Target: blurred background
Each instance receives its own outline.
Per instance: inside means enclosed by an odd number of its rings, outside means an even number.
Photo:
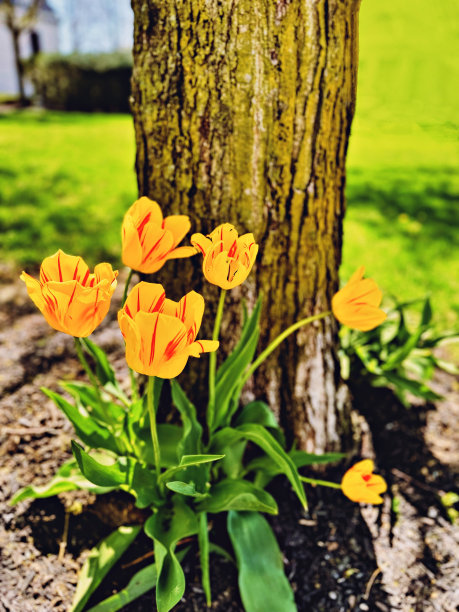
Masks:
[[[3,266],[32,268],[59,247],[70,253],[81,253],[92,265],[103,259],[120,265],[120,224],[125,211],[137,196],[134,166],[135,148],[133,126],[129,111],[129,84],[133,22],[129,0],[46,0],[38,8],[25,1],[2,1],[0,15],[0,255]],[[362,1],[360,24],[360,59],[356,114],[353,125],[348,160],[347,198],[342,275],[344,281],[361,262],[386,292],[404,301],[431,294],[435,322],[442,329],[455,326],[459,309],[459,259],[457,222],[459,195],[459,8],[457,0],[408,0]],[[23,90],[21,97],[14,51],[15,40],[21,63]]]

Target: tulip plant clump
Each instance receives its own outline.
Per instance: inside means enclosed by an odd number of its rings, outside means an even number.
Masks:
[[[49,390],[43,390],[71,420],[80,442],[71,442],[74,458],[63,465],[48,486],[24,488],[15,495],[13,503],[31,497],[44,497],[75,489],[86,489],[98,493],[119,489],[133,494],[137,506],[150,512],[142,528],[153,541],[154,562],[137,573],[124,591],[93,607],[91,611],[117,610],[151,588],[156,588],[156,608],[161,612],[171,610],[184,595],[185,581],[181,561],[188,550],[178,545],[196,535],[199,546],[203,589],[211,605],[210,552],[231,556],[212,541],[209,517],[217,513],[227,514],[227,528],[237,561],[241,597],[246,611],[290,612],[296,610],[293,593],[283,570],[281,552],[263,513],[277,514],[277,503],[265,487],[278,474],[286,476],[304,509],[308,507],[303,483],[335,487],[355,502],[379,504],[387,483],[373,472],[373,462],[367,458],[347,470],[339,484],[302,476],[300,467],[340,459],[342,454],[314,455],[286,447],[284,437],[269,407],[259,400],[241,406],[241,390],[256,369],[286,337],[308,323],[333,315],[352,329],[369,330],[380,324],[387,316],[379,307],[383,296],[372,279],[364,279],[361,267],[333,298],[331,310],[295,322],[255,357],[259,335],[260,299],[246,320],[236,347],[217,369],[216,353],[226,292],[243,283],[253,267],[259,249],[252,234],[239,235],[232,225],[225,223],[206,236],[194,233],[190,246],[178,246],[190,228],[189,218],[178,214],[164,218],[158,204],[143,196],[126,213],[122,229],[122,262],[131,268],[117,320],[124,338],[131,381],[129,396],[123,391],[104,352],[88,338],[108,312],[118,276],[107,263],[98,264],[92,274],[83,259],[59,251],[42,262],[39,281],[25,273],[21,275],[30,296],[52,328],[74,336],[76,351],[91,383],[61,382],[73,401]],[[178,302],[168,299],[161,284],[141,281],[129,291],[133,272],[151,274],[160,269],[169,259],[203,255],[202,268],[206,280],[221,288],[212,339],[197,339],[205,306],[203,297],[192,290]],[[94,550],[83,568],[71,610],[83,610],[99,582],[135,538],[142,526],[121,526]],[[196,409],[176,380],[189,359],[209,352],[208,401],[205,424],[198,421]],[[156,423],[164,380],[170,381],[172,401],[179,412],[181,424]],[[259,454],[244,452],[249,443]]]

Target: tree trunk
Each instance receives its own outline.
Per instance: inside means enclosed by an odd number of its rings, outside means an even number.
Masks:
[[[221,337],[235,337],[241,291],[251,303],[260,291],[264,294],[260,348],[295,320],[330,308],[331,297],[338,287],[344,208],[345,156],[356,97],[358,0],[131,0],[135,16],[133,88],[132,106],[137,144],[137,169],[139,192],[158,201],[167,213],[190,214],[194,231],[208,232],[219,223],[232,222],[240,232],[252,231],[261,247],[255,270],[240,291],[232,290]],[[246,394],[265,398],[302,449],[319,452],[345,447],[350,441],[350,416],[346,390],[340,380],[337,356],[337,324],[330,317],[291,336],[256,375]],[[169,264],[164,278],[169,290],[179,296],[192,287],[213,299],[206,311],[207,338],[214,318],[208,312],[216,306],[216,291],[203,282],[197,261],[177,262],[173,276]]]
[[[20,55],[19,38],[21,31],[12,27],[11,32],[13,44],[14,56],[17,78],[18,83],[19,99],[20,106],[26,106],[27,100],[25,95],[24,82],[24,70],[22,61]]]

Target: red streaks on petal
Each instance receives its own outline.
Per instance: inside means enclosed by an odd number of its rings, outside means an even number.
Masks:
[[[81,260],[79,257],[75,268],[75,269],[73,277],[73,280],[76,280],[77,276],[78,268]]]
[[[63,278],[62,273],[60,259],[60,251],[58,254],[57,261],[58,265],[59,277],[60,282],[63,282]]]
[[[143,265],[154,252],[156,250],[160,243],[163,239],[165,234],[162,234],[160,238],[158,240],[153,246],[148,253],[144,256],[142,260],[142,263]],[[168,255],[166,253],[161,257],[163,258]]]
[[[84,286],[86,286],[87,281],[89,277],[90,271],[89,273],[89,268],[86,272],[86,273],[81,283]]]
[[[155,327],[153,331],[151,343],[151,347],[149,363],[151,365],[153,361],[155,352],[155,348],[156,336],[157,328],[159,319],[159,315],[156,320]]]
[[[69,308],[74,298],[75,292],[76,292],[77,284],[75,284],[73,291],[68,304],[68,306]]]
[[[138,226],[137,228],[137,232],[140,240],[141,240],[143,247],[142,235],[145,225],[149,222],[151,215],[150,211],[144,218]]]
[[[228,253],[229,258],[230,257],[234,257],[235,251],[236,253],[237,244],[237,240],[234,240],[234,241]]]

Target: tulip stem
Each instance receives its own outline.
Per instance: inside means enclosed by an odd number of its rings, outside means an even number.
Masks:
[[[314,485],[318,485],[337,489],[341,489],[341,484],[323,480],[316,479],[300,476],[300,480],[304,482],[309,483]]]
[[[207,513],[201,512],[199,516],[198,540],[200,552],[200,556],[202,580],[202,584],[205,594],[207,607],[210,607],[212,602],[211,595],[211,590],[209,570],[209,545],[208,526]]]
[[[138,400],[138,392],[137,383],[134,371],[129,367],[129,372],[131,384],[132,400],[134,402]],[[127,298],[129,287],[133,274],[134,270],[130,269],[125,285],[122,300],[121,307],[123,308],[125,304]]]
[[[81,338],[77,337],[74,337],[75,349],[79,360],[96,391],[100,399],[100,384],[98,380],[92,371],[84,355],[82,345]]]
[[[132,402],[136,402],[139,398],[138,391],[138,387],[136,378],[134,370],[132,370],[129,366],[129,371],[131,386],[131,390]]]
[[[130,269],[125,285],[124,290],[121,306],[122,307],[123,307],[126,301],[130,283],[132,278],[133,273],[133,269]]]
[[[327,311],[300,320],[291,325],[275,338],[261,354],[260,354],[247,371],[242,380],[239,388],[242,392],[242,388],[256,370],[269,356],[286,338],[300,328],[310,323],[324,318],[331,314],[331,311]]]
[[[89,365],[84,355],[83,346],[81,342],[81,338],[74,337],[76,353],[80,362],[89,378],[99,397],[101,400],[101,390],[117,401],[119,400],[128,409],[130,406],[128,399],[124,397],[123,393],[116,394],[104,387],[104,386],[97,378],[94,374]]]
[[[156,416],[154,408],[154,384],[155,376],[148,376],[147,391],[147,405],[149,414],[150,422],[151,435],[153,447],[154,455],[154,459],[157,478],[159,478],[160,474],[160,450],[156,424]]]
[[[216,351],[210,352],[209,361],[209,396],[207,418],[209,428],[211,431],[213,425],[215,406],[215,384],[216,370],[217,356]],[[220,294],[214,326],[212,338],[214,341],[218,340],[221,324],[225,298],[227,291],[223,288]]]
[[[250,378],[256,370],[269,356],[286,338],[300,328],[314,321],[322,319],[331,314],[331,311],[325,311],[325,312],[302,319],[294,323],[277,336],[257,358],[252,364],[243,377],[234,397],[239,397],[245,384]]]

